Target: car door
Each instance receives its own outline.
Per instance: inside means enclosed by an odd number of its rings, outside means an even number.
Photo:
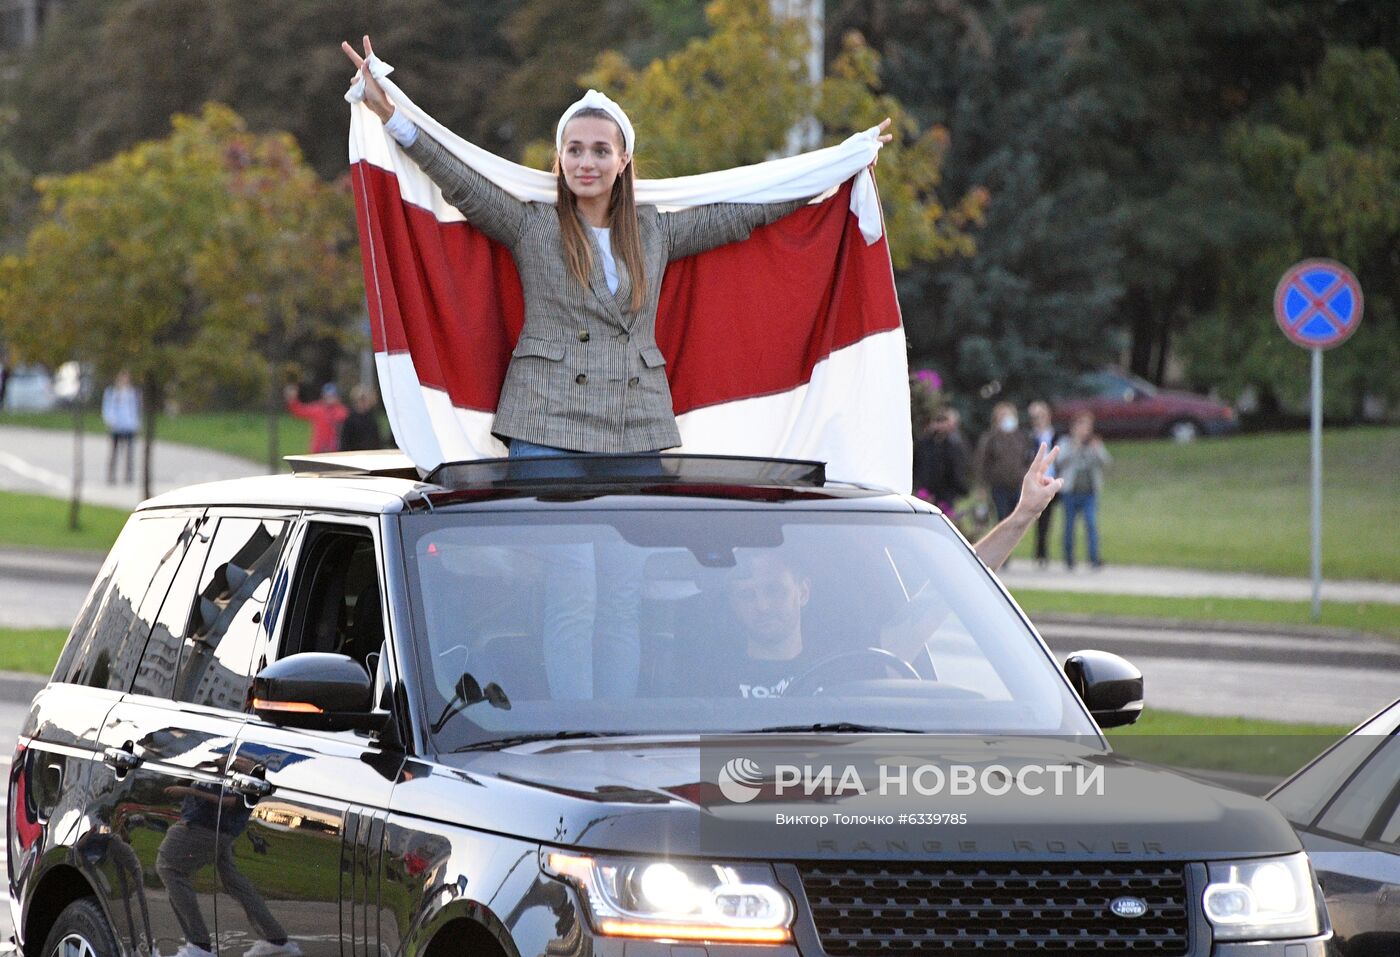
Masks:
[[[261,916],[229,886],[220,891],[219,906],[219,953],[269,957],[285,954],[325,957],[378,952],[380,854],[389,795],[403,755],[363,733],[310,731],[279,727],[254,717],[239,732],[231,769],[232,787],[244,789],[237,804],[225,805],[222,833],[231,839],[230,856],[240,872],[257,878],[266,914]],[[290,557],[287,597],[272,628],[279,639],[268,661],[307,650],[347,654],[375,673],[391,666],[383,654],[387,632],[378,519],[312,515],[300,524]],[[262,925],[269,917],[288,939],[286,946],[269,939]]]
[[[204,957],[213,953],[218,826],[224,781],[250,678],[251,655],[270,588],[269,576],[285,543],[290,518],[253,513],[212,514],[199,521],[154,621],[127,694],[110,712],[100,738],[120,782],[112,797],[110,855],[125,889],[122,912],[113,915],[118,931],[136,953]]]
[[[1323,887],[1339,944],[1347,957],[1376,957],[1400,953],[1400,736],[1392,733],[1340,788],[1316,821],[1303,832],[1303,838]]]
[[[18,759],[11,807],[27,811],[24,827],[12,831],[13,874],[30,890],[35,884],[22,875],[43,863],[30,854],[42,852],[46,824],[50,844],[71,846],[79,863],[100,890],[118,936],[131,947],[149,942],[151,921],[145,911],[140,868],[134,866],[123,813],[130,766],[136,763],[128,741],[114,740],[103,732],[138,670],[151,626],[198,525],[198,512],[172,510],[135,515],[128,521],[75,625],[48,688],[37,697],[32,715],[35,735]]]
[[[1325,896],[1340,953],[1346,957],[1375,957],[1400,953],[1400,702],[1395,703],[1339,742],[1273,792],[1268,800],[1294,825],[1307,849]]]

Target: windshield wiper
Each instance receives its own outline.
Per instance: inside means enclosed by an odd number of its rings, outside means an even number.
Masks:
[[[621,731],[593,731],[572,730],[568,731],[529,733],[477,742],[453,749],[452,753],[457,753],[481,750],[496,750],[523,744],[541,741],[607,737],[612,736],[623,736],[636,733]]]
[[[784,733],[834,733],[841,734],[874,733],[919,734],[924,732],[912,729],[861,724],[850,722],[823,723],[796,725],[772,726],[748,730],[736,733],[751,734]]]

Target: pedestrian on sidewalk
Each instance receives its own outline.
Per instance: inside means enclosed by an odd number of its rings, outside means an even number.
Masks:
[[[134,440],[140,424],[141,412],[140,396],[132,384],[129,372],[124,369],[117,373],[113,383],[103,391],[102,417],[110,436],[111,442],[107,472],[107,485],[115,485],[119,456],[125,454],[125,484],[134,484]]]
[[[1063,436],[1054,428],[1050,408],[1046,402],[1037,400],[1030,403],[1027,410],[1030,423],[1030,444],[1033,455],[1042,444],[1047,448],[1055,448]],[[1052,496],[1036,520],[1034,540],[1035,556],[1038,567],[1044,568],[1049,564],[1048,541],[1053,512],[1058,496]],[[1047,477],[1054,480],[1057,474],[1053,462],[1048,466]]]
[[[1098,499],[1103,489],[1105,468],[1112,460],[1101,439],[1094,432],[1094,420],[1092,414],[1082,411],[1073,418],[1068,436],[1061,440],[1057,468],[1063,484],[1060,496],[1064,505],[1064,555],[1067,568],[1074,569],[1074,534],[1077,517],[1083,516],[1086,531],[1089,560],[1094,569],[1104,566],[1100,552],[1097,516]]]
[[[373,390],[361,385],[354,388],[351,394],[351,403],[352,409],[341,426],[340,433],[340,447],[342,451],[376,450],[384,447],[380,429],[377,407],[377,397]]]
[[[340,428],[349,413],[339,398],[338,390],[333,383],[326,383],[321,390],[320,400],[313,403],[300,402],[297,386],[289,384],[285,387],[284,394],[288,410],[295,416],[311,422],[310,453],[333,452],[339,450]]]
[[[1034,455],[1030,437],[1020,427],[1016,407],[1009,402],[999,402],[993,407],[991,427],[979,439],[974,458],[974,468],[978,483],[988,489],[998,520],[1005,520],[1015,508],[1020,496],[1022,479]]]

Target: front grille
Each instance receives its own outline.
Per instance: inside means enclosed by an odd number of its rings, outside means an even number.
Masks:
[[[1022,954],[1185,955],[1190,950],[1185,878],[1183,865],[1090,862],[1086,863],[921,863],[858,862],[814,862],[798,866],[823,949],[834,957],[891,957],[902,954]],[[1110,901],[1125,896],[1140,898],[1147,904],[1146,914],[1135,918],[1118,917],[1109,910]]]

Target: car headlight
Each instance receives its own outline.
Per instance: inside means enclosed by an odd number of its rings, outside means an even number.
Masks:
[[[794,905],[789,895],[777,884],[771,868],[763,865],[740,865],[646,859],[598,858],[546,850],[541,855],[545,872],[575,885],[580,891],[595,930],[606,936],[703,941],[778,944],[790,942]]]
[[[1212,863],[1208,865],[1209,883],[1203,894],[1204,910],[1213,927],[1216,939],[1270,939],[1316,936],[1319,932],[1319,918],[1310,867],[1306,854],[1301,852],[1292,856],[1252,861]]]

